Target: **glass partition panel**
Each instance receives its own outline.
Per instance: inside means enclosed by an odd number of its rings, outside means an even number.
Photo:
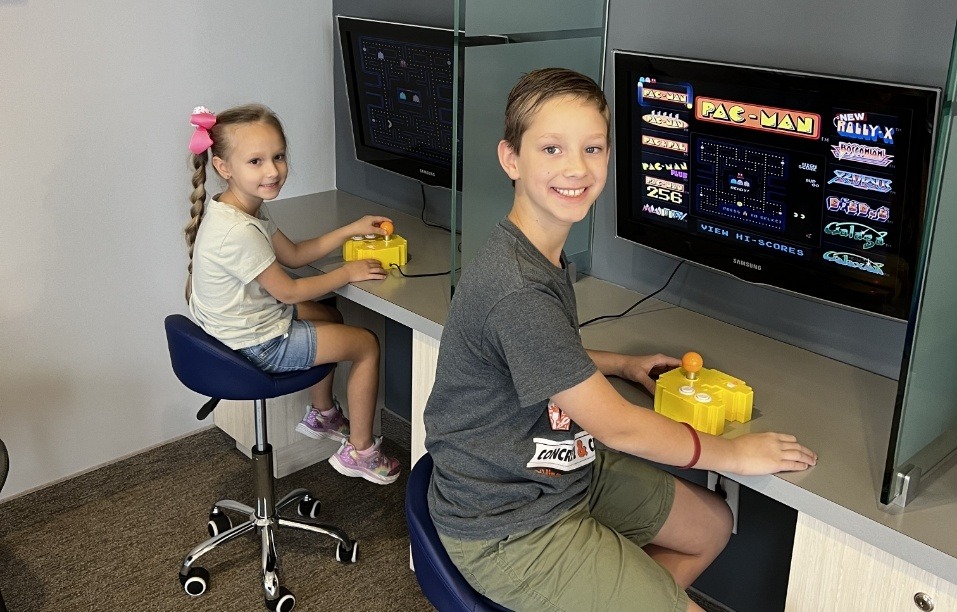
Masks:
[[[957,233],[957,123],[954,119],[957,95],[957,31],[955,34],[948,76],[942,96],[942,106],[928,200],[932,210],[928,215],[922,276],[918,285],[918,297],[910,318],[881,497],[881,502],[905,505],[917,494],[921,478],[928,479],[932,470],[957,449],[957,331],[953,318],[957,307]]]
[[[467,263],[484,242],[489,232],[510,210],[513,197],[512,185],[498,164],[497,145],[502,136],[505,100],[509,91],[521,75],[537,68],[559,66],[577,70],[601,83],[607,0],[524,0],[520,2],[505,0],[456,0],[456,52],[462,68],[458,74],[461,108],[456,114],[462,150],[462,192],[453,196],[452,211],[461,214],[461,245],[452,241],[453,270]],[[573,228],[565,247],[569,260],[581,269],[587,267],[590,256],[591,214]],[[452,279],[453,289],[459,274],[454,274]]]
[[[514,0],[469,0],[466,10],[465,21],[467,36],[548,32],[553,34],[564,31],[570,32],[591,29],[604,30],[605,1],[569,0],[522,0],[518,3]]]

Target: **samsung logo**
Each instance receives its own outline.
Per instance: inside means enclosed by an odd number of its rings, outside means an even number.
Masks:
[[[762,266],[751,262],[735,258],[732,260],[734,264],[744,267],[760,271],[762,270]]]
[[[434,177],[436,176],[434,172],[421,168],[419,168],[419,172],[428,176]]]

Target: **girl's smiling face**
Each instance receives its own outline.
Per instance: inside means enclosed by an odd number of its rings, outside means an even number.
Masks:
[[[238,206],[251,215],[257,210],[264,200],[270,200],[277,197],[288,175],[285,143],[280,133],[273,127],[264,123],[256,122],[237,125],[231,129],[229,140],[231,147],[225,159],[216,157],[213,161],[214,167],[227,182],[229,188],[222,196],[222,201]]]

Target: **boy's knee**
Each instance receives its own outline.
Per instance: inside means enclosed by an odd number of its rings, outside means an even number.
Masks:
[[[705,529],[698,531],[700,549],[694,553],[706,556],[717,556],[724,548],[730,539],[733,527],[733,515],[727,502],[718,494],[713,491],[700,489],[702,506],[699,511],[702,515],[701,525],[706,525]]]
[[[733,527],[733,515],[729,506],[725,500],[716,494],[714,497],[716,521],[716,528],[714,531],[714,539],[719,551],[723,549],[730,539]]]

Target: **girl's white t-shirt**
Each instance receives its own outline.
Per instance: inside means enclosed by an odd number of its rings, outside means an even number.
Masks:
[[[251,216],[234,207],[212,199],[206,207],[194,244],[192,282],[192,292],[189,307],[194,320],[207,332],[234,350],[260,344],[287,332],[293,315],[293,307],[276,300],[254,279],[277,259],[272,243],[272,236],[278,229],[261,207],[257,217]]]

